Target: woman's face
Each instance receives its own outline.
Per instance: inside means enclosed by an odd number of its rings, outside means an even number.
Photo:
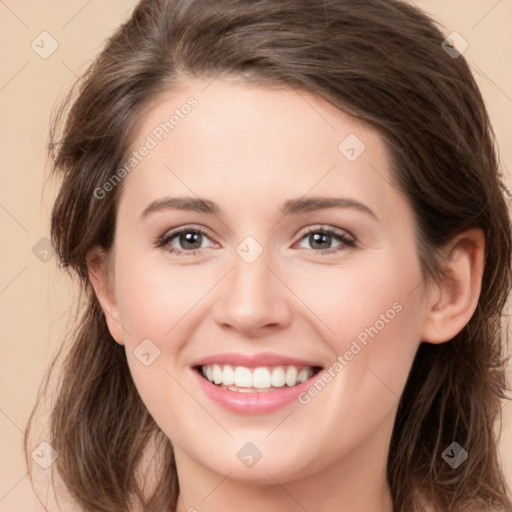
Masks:
[[[192,82],[155,103],[141,122],[130,150],[138,152],[118,176],[123,178],[112,257],[114,300],[108,322],[115,339],[125,345],[130,369],[141,397],[157,424],[173,442],[178,462],[237,479],[263,483],[284,482],[308,476],[328,467],[353,470],[385,460],[396,408],[421,337],[426,297],[416,246],[411,206],[392,183],[389,156],[379,135],[318,97],[289,89],[260,88],[218,79],[211,82]],[[108,200],[114,181],[96,193]]]

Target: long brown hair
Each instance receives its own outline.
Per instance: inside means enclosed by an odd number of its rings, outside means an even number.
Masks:
[[[479,226],[486,236],[485,271],[477,310],[465,328],[449,342],[438,345],[421,343],[399,404],[387,465],[395,512],[422,510],[420,495],[442,512],[461,510],[466,506],[505,509],[512,506],[500,465],[494,428],[500,419],[500,399],[505,397],[503,309],[511,286],[511,225],[491,127],[482,98],[463,55],[456,58],[442,46],[444,36],[435,23],[417,8],[397,0],[141,0],[129,20],[120,27],[59,109],[52,125],[50,146],[54,173],[63,179],[52,213],[52,239],[62,267],[77,273],[85,301],[75,334],[63,344],[66,348],[50,419],[50,443],[59,455],[53,466],[77,504],[86,512],[162,511],[175,508],[179,490],[172,445],[155,424],[141,400],[129,373],[125,352],[112,338],[88,278],[85,254],[95,246],[111,249],[121,186],[114,188],[104,200],[93,192],[107,182],[125,161],[128,146],[142,112],[161,93],[186,82],[189,77],[211,80],[222,74],[241,77],[249,83],[287,86],[314,93],[374,127],[385,140],[393,162],[393,175],[415,211],[421,260],[425,274],[441,271],[435,252],[460,231]],[[454,441],[470,453],[466,463],[453,470],[440,455]],[[150,489],[143,468],[151,468],[154,474]],[[144,458],[150,446],[154,447],[155,459]]]

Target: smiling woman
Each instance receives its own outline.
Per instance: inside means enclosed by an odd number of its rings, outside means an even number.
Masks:
[[[129,20],[113,35],[55,121],[52,142],[55,170],[64,178],[52,214],[52,238],[62,265],[76,272],[86,293],[86,306],[73,340],[65,347],[62,374],[51,416],[51,447],[59,454],[52,468],[69,495],[82,511],[226,511],[235,503],[246,511],[448,512],[506,510],[512,505],[500,467],[495,429],[505,391],[502,316],[510,285],[511,257],[510,222],[486,109],[465,60],[428,17],[412,6],[395,0],[250,0],[142,0]],[[56,133],[67,104],[72,103],[61,134]]]

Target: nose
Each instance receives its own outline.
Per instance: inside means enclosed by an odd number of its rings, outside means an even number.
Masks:
[[[254,261],[249,263],[235,253],[233,268],[221,282],[213,309],[213,316],[218,325],[225,329],[231,329],[250,337],[257,337],[274,330],[279,330],[289,325],[292,316],[289,291],[283,282],[276,275],[276,271],[269,267],[265,251]]]

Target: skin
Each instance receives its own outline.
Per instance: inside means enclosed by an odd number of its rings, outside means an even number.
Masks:
[[[199,103],[123,180],[113,249],[107,256],[96,248],[88,256],[91,279],[114,339],[125,346],[129,365],[140,396],[162,431],[173,441],[181,492],[177,510],[220,511],[243,509],[250,512],[274,510],[321,512],[329,510],[391,512],[391,498],[385,475],[388,447],[398,402],[420,340],[436,343],[448,341],[468,322],[477,304],[483,265],[484,237],[479,229],[462,233],[445,248],[446,277],[433,283],[424,280],[416,248],[416,234],[410,203],[392,184],[389,156],[380,135],[318,97],[305,92],[249,86],[238,80],[216,80],[209,84],[192,80],[155,101],[139,124],[131,149],[140,148],[153,129],[193,95]],[[327,369],[348,350],[357,335],[372,325],[397,302],[402,308],[307,406],[295,402],[273,413],[246,417],[219,407],[204,394],[190,365],[201,357],[224,352],[250,354],[269,352],[315,361]],[[282,216],[282,202],[303,197],[346,197],[368,206],[376,217],[354,208],[332,208]],[[196,255],[177,255],[155,245],[159,237],[182,226],[207,230]],[[214,201],[222,211],[216,215],[165,208],[140,219],[150,202],[169,196],[203,198]],[[333,228],[357,241],[353,248],[333,238],[316,247],[303,230],[321,231],[320,226]],[[350,133],[365,143],[366,150],[352,163],[337,148]],[[134,350],[147,337],[160,349],[160,356],[148,367],[135,357]],[[247,236],[252,236],[264,250],[253,263],[246,263],[235,250]],[[249,441],[258,447],[263,456],[251,469],[242,464],[235,454]],[[171,246],[190,252],[176,236]]]

